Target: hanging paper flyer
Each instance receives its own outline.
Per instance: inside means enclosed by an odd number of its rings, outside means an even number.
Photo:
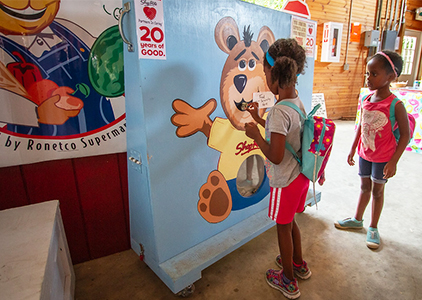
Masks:
[[[307,57],[314,57],[315,55],[316,36],[317,26],[317,22],[315,21],[302,18],[296,16],[292,16],[291,35],[292,38],[296,39],[299,44],[300,45],[305,48]]]
[[[139,58],[150,59],[158,59],[165,60],[166,58],[164,27],[163,0],[134,0],[135,8],[135,14],[137,22],[137,31],[136,29],[139,57]]]
[[[318,116],[322,117],[327,118],[326,107],[325,103],[324,94],[322,93],[313,93],[312,96],[312,107],[313,109],[316,105],[320,104],[321,106],[317,111],[314,116]]]

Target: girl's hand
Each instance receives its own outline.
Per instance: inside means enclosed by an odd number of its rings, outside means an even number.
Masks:
[[[384,176],[383,177],[384,179],[388,179],[392,177],[396,174],[396,163],[389,161],[385,166],[383,172]]]
[[[353,158],[354,156],[354,152],[350,152],[348,156],[347,161],[350,166],[354,166],[355,164],[355,162]]]
[[[246,110],[250,113],[254,120],[258,120],[256,119],[260,118],[258,113],[259,111],[258,107],[259,107],[258,103],[256,102],[252,102],[247,105]]]
[[[252,122],[245,124],[245,132],[248,137],[255,140],[260,136],[261,136],[260,132],[256,124]]]

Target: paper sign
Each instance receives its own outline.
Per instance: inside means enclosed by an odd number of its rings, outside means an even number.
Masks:
[[[316,36],[317,26],[317,22],[295,16],[292,16],[291,35],[292,38],[296,39],[299,45],[306,49],[306,57],[315,57]]]
[[[257,93],[253,93],[253,102],[257,102],[259,104],[259,108],[268,108],[274,106],[275,101],[274,94],[271,92],[255,92]]]
[[[312,108],[316,106],[317,104],[321,104],[321,106],[317,111],[315,114],[315,116],[317,116],[327,118],[325,102],[324,95],[323,93],[314,93],[316,94],[312,94]]]
[[[164,29],[163,0],[153,0],[149,1],[143,0],[134,0],[135,8],[135,15],[137,22],[137,38],[139,58],[150,59],[155,59],[166,60],[166,55]]]

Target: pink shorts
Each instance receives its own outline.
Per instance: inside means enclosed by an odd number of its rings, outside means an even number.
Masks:
[[[278,224],[288,224],[292,222],[294,218],[295,213],[303,211],[306,199],[309,186],[309,179],[304,175],[301,172],[298,177],[286,187],[282,188],[275,188],[271,187],[270,199],[268,216]]]

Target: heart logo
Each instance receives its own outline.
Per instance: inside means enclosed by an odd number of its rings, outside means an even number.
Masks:
[[[148,19],[153,20],[155,18],[156,14],[156,10],[155,8],[145,7],[144,6],[143,11],[147,17]]]
[[[312,28],[308,28],[309,34],[312,34],[313,29]]]

